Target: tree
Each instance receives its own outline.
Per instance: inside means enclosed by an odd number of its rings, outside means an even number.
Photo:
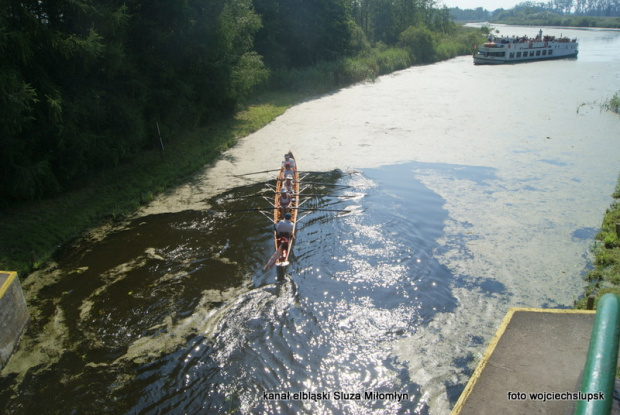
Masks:
[[[329,61],[344,56],[349,48],[351,36],[351,28],[347,0],[255,0],[256,11],[263,19],[263,29],[256,34],[256,50],[259,54],[264,55],[269,63],[278,67],[301,67],[311,65],[321,61]]]
[[[453,29],[453,24],[449,9],[445,7],[438,9],[434,0],[350,0],[352,15],[356,22],[364,31],[368,39],[376,42],[380,41],[390,45],[396,44],[399,40],[400,34],[412,26],[425,26],[433,30],[447,33]]]
[[[48,2],[7,0],[7,7],[0,9],[0,106],[0,149],[6,162],[0,166],[0,189],[4,199],[31,199],[54,194],[93,173],[129,159],[150,143],[156,120],[170,128],[190,126],[230,112],[249,91],[267,76],[260,56],[253,52],[253,39],[261,20],[253,11],[251,0],[57,0]]]
[[[423,26],[419,27],[414,27],[412,26],[405,30],[400,36],[400,43],[402,47],[406,48],[409,53],[412,62],[425,63],[432,62],[435,54],[436,44],[432,32],[427,28]]]
[[[89,71],[102,55],[105,49],[100,36],[92,25],[82,23],[94,12],[93,6],[84,2],[76,1],[37,2],[31,1],[20,2],[9,0],[7,6],[0,11],[0,32],[3,39],[0,52],[3,65],[1,87],[0,112],[5,117],[2,150],[10,162],[3,164],[1,190],[10,198],[30,198],[54,192],[61,188],[62,179],[74,177],[83,169],[73,167],[79,164],[88,144],[75,132],[80,129],[73,123],[75,115],[71,100],[71,91],[75,84],[75,76]],[[63,163],[62,153],[71,153],[71,166]]]

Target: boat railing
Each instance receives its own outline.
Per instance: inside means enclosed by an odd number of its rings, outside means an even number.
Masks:
[[[595,316],[594,323],[580,389],[580,396],[575,408],[574,415],[597,414],[610,414],[612,408],[620,334],[620,296],[612,293],[607,293],[600,298]]]

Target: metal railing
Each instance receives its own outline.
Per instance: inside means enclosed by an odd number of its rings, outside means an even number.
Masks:
[[[580,395],[575,408],[575,415],[605,415],[611,412],[613,400],[620,334],[620,297],[615,294],[609,293],[602,296],[599,301],[595,318],[585,366],[580,389]]]

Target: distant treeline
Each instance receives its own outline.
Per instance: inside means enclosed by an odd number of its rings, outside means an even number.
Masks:
[[[570,13],[555,9],[545,8],[537,6],[521,5],[510,10],[498,11],[494,12],[490,21],[496,23],[520,25],[549,26],[593,27],[620,28],[620,11],[617,6],[614,8],[607,8],[603,15],[599,9],[594,9],[591,11],[581,11],[578,13]]]
[[[454,20],[462,22],[486,22],[490,21],[492,16],[492,12],[481,7],[474,9],[461,9],[457,7],[449,8],[449,13]]]
[[[573,14],[576,16],[596,16],[615,17],[620,16],[620,3],[616,0],[555,0],[547,2],[548,3],[528,1],[520,3],[515,9],[531,9],[540,12],[552,12],[560,14]]]
[[[450,14],[455,20],[473,22],[487,21],[497,23],[531,25],[588,27],[620,27],[620,2],[616,0],[555,0],[545,3],[528,1],[520,3],[512,9],[507,10],[499,8],[493,11],[489,11],[482,8],[461,10],[460,8],[453,8],[449,9]]]
[[[2,203],[13,200],[30,200],[58,194],[85,178],[130,159],[145,148],[159,143],[157,123],[167,132],[206,124],[231,114],[248,95],[260,88],[290,87],[302,73],[329,74],[336,85],[354,81],[408,66],[470,52],[475,36],[460,33],[461,41],[453,42],[457,29],[446,8],[437,9],[433,0],[21,0],[6,0],[0,10],[0,189]]]

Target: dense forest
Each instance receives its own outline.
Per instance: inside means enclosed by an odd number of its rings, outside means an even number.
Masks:
[[[3,161],[0,168],[0,190],[3,202],[39,199],[60,193],[90,176],[129,160],[144,148],[159,144],[158,126],[167,131],[204,125],[230,115],[241,101],[257,90],[291,87],[303,68],[320,68],[314,72],[329,73],[337,85],[411,65],[470,52],[474,40],[466,38],[459,47],[438,40],[447,39],[457,30],[446,8],[436,8],[433,0],[22,0],[6,0],[0,12],[0,151]]]

